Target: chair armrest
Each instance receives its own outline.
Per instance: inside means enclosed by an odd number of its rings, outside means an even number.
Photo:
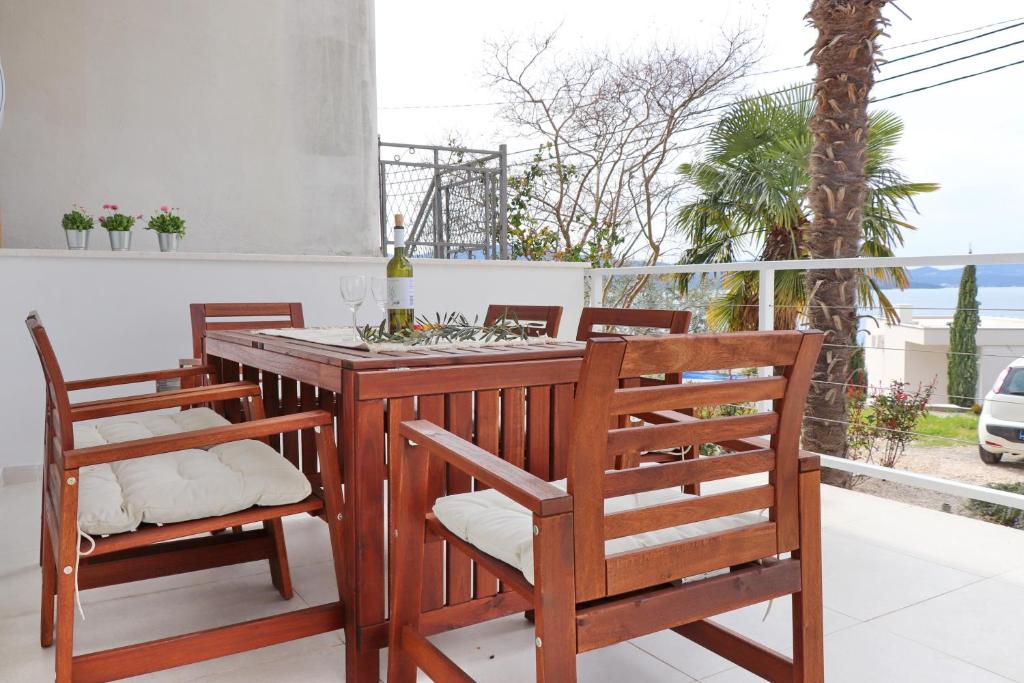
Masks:
[[[247,382],[234,382],[224,384],[131,396],[77,403],[70,406],[72,422],[176,407],[181,407],[205,403],[260,395],[259,385]]]
[[[213,373],[213,369],[208,366],[199,365],[152,371],[78,380],[67,382],[66,387],[68,391],[75,391],[103,387],[116,386],[168,379],[209,375]]]
[[[183,368],[198,367],[202,366],[202,359],[198,358],[183,358],[178,360],[179,368]],[[212,372],[212,367],[209,371]]]
[[[450,465],[491,487],[540,516],[564,513],[572,510],[572,496],[542,479],[449,432],[427,420],[403,421],[400,430],[401,436],[425,447],[430,453],[439,457]]]
[[[327,411],[316,410],[306,412],[174,434],[71,450],[63,453],[64,469],[72,469],[90,465],[122,461],[157,454],[210,446],[241,440],[255,438],[322,426],[333,425],[333,416]]]

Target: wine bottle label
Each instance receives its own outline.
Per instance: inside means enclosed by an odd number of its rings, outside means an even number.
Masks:
[[[405,277],[403,278],[387,278],[388,294],[387,309],[414,309],[413,284],[413,277]]]

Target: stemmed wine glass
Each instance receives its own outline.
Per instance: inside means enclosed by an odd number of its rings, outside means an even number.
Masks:
[[[386,316],[387,308],[387,279],[384,277],[375,276],[370,278],[370,288],[372,297],[377,305]]]
[[[349,275],[340,277],[340,289],[341,297],[351,310],[353,330],[358,335],[357,311],[362,304],[366,296],[367,282],[365,276],[359,275]]]

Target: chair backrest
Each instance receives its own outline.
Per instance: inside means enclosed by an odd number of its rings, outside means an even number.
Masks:
[[[625,336],[620,333],[594,330],[594,326],[623,327],[649,329],[661,329],[670,334],[680,334],[688,332],[692,317],[692,312],[685,310],[634,309],[585,307],[582,312],[576,336],[577,341],[585,341],[592,338]]]
[[[203,338],[206,330],[235,330],[281,328],[304,327],[302,303],[195,303],[190,306],[194,358],[203,358]]]
[[[562,306],[505,305],[501,304],[490,304],[488,308],[485,317],[484,325],[492,325],[503,317],[510,318],[514,317],[519,323],[543,322],[543,327],[526,327],[527,333],[531,336],[537,336],[546,335],[550,337],[557,337],[562,311]]]
[[[663,584],[672,580],[772,556],[798,548],[798,463],[801,421],[811,376],[823,339],[818,332],[781,331],[707,335],[645,336],[591,339],[588,343],[574,402],[568,466],[568,489],[574,499],[576,598],[583,601]],[[768,485],[650,505],[625,512],[604,513],[604,499],[759,472],[770,472]],[[607,555],[605,541],[765,508],[770,510],[769,520],[723,531]],[[696,444],[726,443],[770,434],[770,447],[619,470],[608,470],[618,454]],[[652,374],[775,366],[781,374],[760,378],[727,378],[712,382],[621,387],[619,380]],[[683,408],[742,404],[772,400],[772,411],[699,419],[673,412]],[[620,415],[634,415],[646,420],[638,426],[615,426]]]
[[[47,333],[37,312],[33,311],[27,315],[26,323],[41,364],[46,384],[46,401],[47,421],[51,425],[52,435],[59,439],[64,449],[73,448],[73,426],[70,410],[70,402],[63,375]],[[49,465],[50,444],[46,443],[46,465]],[[52,438],[48,432],[46,439]]]

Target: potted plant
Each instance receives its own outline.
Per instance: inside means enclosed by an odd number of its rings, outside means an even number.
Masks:
[[[75,204],[72,211],[63,215],[62,224],[66,236],[67,248],[74,250],[84,250],[88,248],[89,235],[94,226],[94,218],[86,213],[84,209]]]
[[[157,232],[161,252],[177,251],[180,240],[185,234],[185,220],[174,213],[178,209],[166,206],[161,206],[158,212],[149,219],[147,229]]]
[[[141,220],[141,215],[136,217],[118,212],[119,207],[115,204],[104,204],[103,209],[112,212],[99,218],[99,224],[108,231],[112,251],[126,251],[130,249],[131,241],[131,229],[137,219]]]

